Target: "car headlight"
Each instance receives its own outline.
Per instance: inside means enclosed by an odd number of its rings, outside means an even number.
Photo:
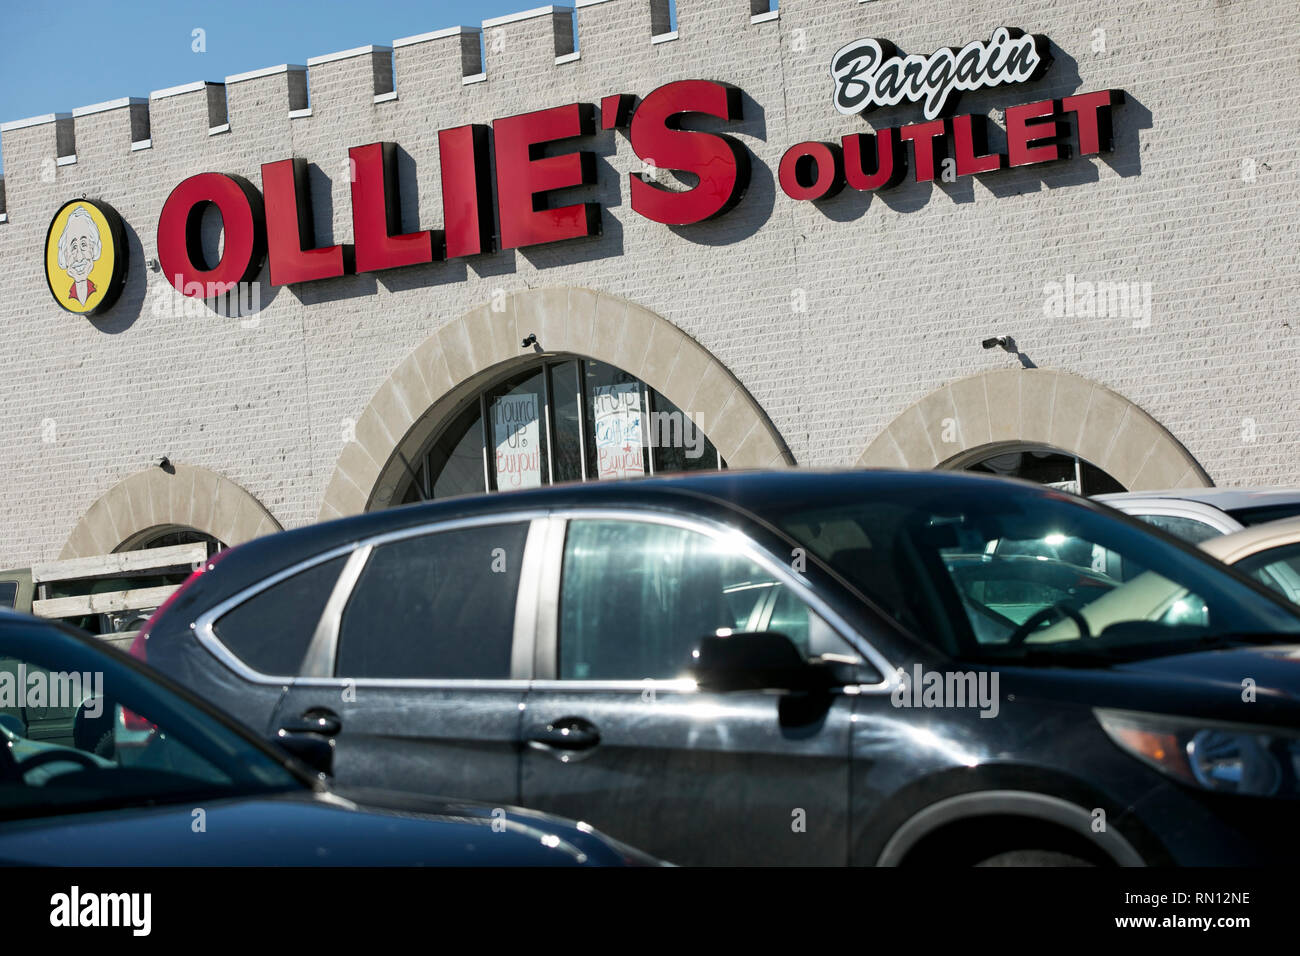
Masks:
[[[1096,709],[1094,713],[1107,734],[1120,748],[1153,767],[1189,785],[1216,792],[1261,796],[1300,795],[1300,733],[1274,728],[1137,712]]]

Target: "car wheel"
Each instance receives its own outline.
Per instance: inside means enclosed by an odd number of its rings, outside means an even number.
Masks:
[[[1096,865],[1087,860],[1067,853],[1044,850],[1018,850],[1000,853],[972,864],[979,867],[1085,867]]]

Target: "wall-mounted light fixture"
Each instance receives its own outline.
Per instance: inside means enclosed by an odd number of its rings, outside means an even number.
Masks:
[[[1010,335],[985,338],[981,343],[983,349],[988,350],[1000,347],[1006,352],[1017,357],[1023,368],[1037,368],[1036,364],[1024,353],[1020,351],[1015,339]]]

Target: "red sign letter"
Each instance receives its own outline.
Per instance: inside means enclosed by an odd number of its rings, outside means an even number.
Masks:
[[[1058,103],[1054,100],[1046,100],[1038,102],[1006,108],[1007,141],[1010,167],[1015,167],[1052,161],[1068,157],[1069,147],[1050,141],[1061,138],[1066,132],[1056,118]],[[1028,122],[1036,117],[1049,117],[1033,123]]]
[[[448,259],[491,252],[493,248],[494,226],[491,202],[487,127],[482,125],[467,125],[439,131],[439,147],[444,215],[445,255]]]
[[[1061,110],[1077,114],[1079,147],[1082,156],[1112,151],[1113,147],[1113,135],[1111,107],[1123,103],[1123,92],[1119,90],[1104,90],[1063,98]]]
[[[837,143],[806,142],[794,146],[785,153],[779,165],[779,181],[784,192],[794,200],[818,200],[831,197],[841,190],[845,182],[843,156]]]
[[[901,141],[912,140],[915,169],[915,181],[919,183],[933,181],[936,167],[942,160],[942,137],[947,130],[947,121],[941,118],[929,122],[904,126],[900,129],[899,134]]]
[[[986,154],[987,142],[986,117],[979,115],[961,115],[952,119],[952,130],[957,176],[965,176],[997,170],[1003,168],[1005,163],[1005,155],[998,153]]]
[[[888,127],[875,134],[852,134],[842,138],[846,179],[849,186],[857,190],[870,191],[896,186],[901,182],[906,172],[905,152],[898,137],[898,130],[894,127]],[[874,154],[874,169],[869,173],[863,159],[868,154]],[[864,141],[874,144],[863,150]]]
[[[349,149],[353,180],[351,186],[353,226],[357,273],[375,271],[431,262],[441,250],[441,235],[430,231],[401,234],[401,211],[394,143],[375,143]]]
[[[240,282],[251,281],[260,271],[266,248],[262,198],[254,186],[242,177],[212,173],[191,176],[176,187],[165,202],[159,218],[157,244],[161,270],[176,289],[184,295],[212,299],[224,294]],[[220,261],[209,269],[202,253],[200,230],[203,210],[209,202],[221,212],[224,231],[224,248]]]
[[[550,156],[543,155],[540,147],[550,142],[594,134],[594,110],[591,104],[574,103],[569,105],[496,120],[494,124],[497,170],[497,182],[502,248],[512,248],[600,234],[600,205],[590,202],[548,209],[544,194],[548,191],[593,184],[596,177],[594,155],[591,151],[579,151]]]
[[[750,174],[749,157],[743,145],[731,136],[680,130],[681,114],[695,112],[727,120],[742,119],[740,90],[713,81],[693,80],[668,83],[649,94],[634,112],[629,133],[631,144],[637,156],[655,167],[691,173],[699,178],[697,186],[679,193],[649,184],[637,172],[631,175],[631,209],[656,222],[672,225],[696,223],[718,216],[732,208],[743,196]]]
[[[261,168],[265,201],[270,281],[273,287],[344,275],[345,253],[340,244],[312,250],[304,247],[314,241],[314,227],[305,160],[298,158],[265,164]]]

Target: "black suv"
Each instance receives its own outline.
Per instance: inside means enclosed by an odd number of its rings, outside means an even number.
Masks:
[[[289,741],[326,737],[334,741],[337,781],[520,804],[581,819],[667,860],[689,864],[911,864],[944,863],[1245,864],[1296,859],[1300,753],[1300,619],[1293,608],[1195,549],[1105,507],[1029,483],[952,473],[778,471],[565,486],[412,505],[277,534],[221,553],[163,607],[137,641],[136,654],[257,729]]]

